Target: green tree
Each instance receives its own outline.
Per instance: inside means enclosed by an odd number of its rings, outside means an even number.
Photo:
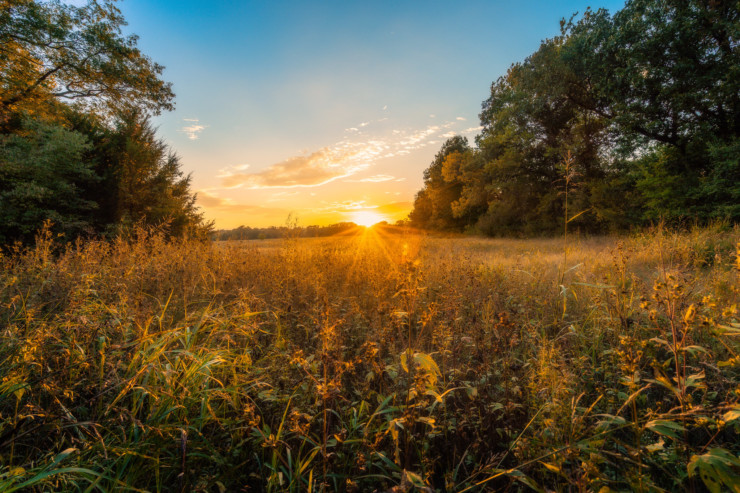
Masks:
[[[602,10],[586,13],[580,22],[565,25],[568,38],[566,59],[581,81],[578,102],[609,119],[618,149],[629,162],[637,178],[636,183],[646,202],[645,217],[690,217],[709,218],[721,211],[738,220],[733,194],[716,189],[720,182],[732,187],[727,178],[738,174],[732,162],[720,157],[732,152],[740,132],[740,10],[734,1],[664,0],[632,0],[613,16]]]
[[[562,21],[562,35],[543,42],[538,50],[494,83],[480,115],[483,132],[475,139],[479,148],[449,159],[443,179],[455,193],[444,196],[439,182],[425,178],[425,188],[418,194],[412,218],[431,227],[441,227],[435,219],[448,201],[453,218],[469,224],[477,217],[477,229],[490,234],[558,232],[562,229],[564,203],[562,162],[564,154],[570,155],[568,206],[571,211],[582,212],[573,226],[590,231],[624,228],[660,217],[669,219],[729,217],[740,221],[740,163],[738,157],[740,116],[740,10],[734,1],[664,0],[629,0],[623,9],[612,16],[606,10],[588,11],[578,20]]]
[[[25,134],[0,136],[0,244],[16,240],[29,241],[46,220],[51,220],[57,229],[71,236],[92,232],[92,214],[96,206],[95,202],[83,198],[83,190],[97,181],[92,162],[85,156],[90,149],[90,144],[84,135],[59,126],[27,120],[23,128]]]
[[[159,79],[163,68],[138,51],[136,36],[122,36],[121,29],[125,22],[119,11],[110,0],[90,1],[86,6],[73,6],[54,0],[44,2],[31,0],[0,0],[0,124],[6,124],[14,113],[38,114],[44,107],[44,103],[54,99],[73,102],[87,111],[108,115],[123,108],[134,107],[155,113],[173,108],[171,85]]]
[[[609,161],[602,151],[607,141],[604,117],[576,103],[569,93],[578,79],[562,57],[566,36],[543,41],[538,50],[523,62],[513,65],[506,74],[492,85],[490,97],[484,103],[480,117],[483,130],[477,140],[481,156],[471,175],[473,183],[467,178],[462,196],[479,197],[473,203],[480,209],[480,199],[488,200],[488,209],[479,217],[478,228],[488,234],[557,232],[562,229],[564,198],[561,193],[564,185],[561,164],[564,155],[569,152],[574,158],[569,203],[573,210],[588,211],[579,217],[577,226],[593,231],[603,228],[603,220],[593,201],[593,187],[604,180]],[[483,184],[474,182],[482,179]]]
[[[445,174],[445,161],[452,155],[457,159],[470,149],[466,138],[459,136],[455,136],[448,139],[443,145],[428,168],[424,172],[424,188],[416,195],[414,209],[410,215],[411,223],[417,227],[445,230],[461,230],[464,224],[454,215],[451,204],[459,199],[462,187],[455,174],[449,171]]]
[[[178,157],[157,137],[148,120],[149,116],[174,107],[171,85],[159,79],[163,68],[138,51],[136,36],[123,36],[120,28],[126,23],[111,0],[89,1],[85,6],[74,6],[60,1],[0,0],[0,187],[0,215],[4,219],[0,241],[28,240],[47,218],[70,235],[108,231],[138,223],[148,225],[167,223],[171,234],[204,233],[210,230],[195,206],[195,198],[190,189],[190,177],[182,174]]]
[[[159,139],[147,116],[133,109],[118,116],[114,129],[106,129],[99,133],[93,127],[87,130],[94,132],[95,144],[95,153],[98,157],[97,172],[104,182],[94,200],[100,205],[100,216],[104,225],[129,227],[135,224],[156,225],[167,223],[171,234],[180,235],[185,233],[198,234],[209,232],[212,225],[205,223],[195,204],[196,196],[190,189],[191,176],[182,174],[179,158],[163,140]]]

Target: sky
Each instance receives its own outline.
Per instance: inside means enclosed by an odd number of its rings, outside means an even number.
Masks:
[[[392,222],[405,217],[412,208],[414,195],[423,185],[423,172],[446,139],[456,134],[468,137],[471,143],[480,129],[478,114],[493,81],[537,49],[542,40],[559,34],[559,20],[589,7],[617,11],[624,1],[603,0],[599,2],[526,0],[366,1],[124,0],[117,4],[128,23],[125,32],[138,34],[140,50],[165,68],[162,78],[173,83],[177,109],[154,119],[160,135],[180,157],[183,171],[191,174],[193,190],[207,219],[214,220],[217,228],[281,226],[290,216],[303,226],[375,218]]]

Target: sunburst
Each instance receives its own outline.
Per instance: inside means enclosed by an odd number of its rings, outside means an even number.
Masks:
[[[366,227],[370,227],[374,225],[383,221],[387,221],[389,219],[385,216],[375,211],[369,210],[360,210],[352,213],[351,217],[351,221],[358,225]]]

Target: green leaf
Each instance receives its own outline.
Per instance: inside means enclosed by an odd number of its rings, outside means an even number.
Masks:
[[[693,455],[688,465],[688,472],[690,477],[694,477],[698,471],[702,480],[711,493],[718,493],[722,491],[730,491],[736,493],[740,493],[740,475],[737,473],[740,468],[740,460],[723,448],[715,448],[709,450],[707,453],[700,456]]]
[[[625,419],[621,417],[608,414],[602,414],[603,417],[604,418],[597,423],[597,430],[601,432],[605,431],[612,427],[622,426],[627,423]]]
[[[705,373],[703,370],[699,373],[690,375],[686,378],[685,387],[690,388],[688,387],[706,388],[706,385],[702,381],[705,377]]]
[[[545,490],[541,487],[533,480],[517,469],[513,469],[506,472],[507,475],[517,480],[526,485],[533,490],[539,493],[544,493]]]
[[[730,324],[734,326],[719,325],[715,328],[715,332],[720,335],[733,336],[740,336],[740,327],[734,327],[738,324]]]
[[[699,352],[703,353],[707,355],[710,355],[709,351],[705,348],[701,346],[695,345],[691,345],[693,346],[688,346],[683,348],[683,351],[687,352],[693,356],[694,356]]]
[[[651,338],[650,341],[655,342],[662,345],[666,346],[669,349],[673,348],[672,347],[672,345],[666,340],[661,338],[655,337],[653,338]]]
[[[666,376],[658,374],[654,379],[646,379],[646,381],[657,384],[671,391],[677,398],[681,398],[681,394],[679,390]]]
[[[680,439],[679,432],[684,432],[685,428],[680,424],[672,421],[659,419],[657,420],[652,420],[645,425],[646,428],[660,435],[666,436],[675,439]]]
[[[431,493],[434,491],[428,487],[421,476],[417,474],[404,469],[401,483],[402,487],[410,485],[416,489],[422,491]]]

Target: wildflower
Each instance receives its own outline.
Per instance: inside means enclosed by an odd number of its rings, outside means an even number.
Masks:
[[[274,434],[270,434],[264,441],[261,445],[264,448],[269,448],[274,449],[278,447],[279,442],[275,436]]]

